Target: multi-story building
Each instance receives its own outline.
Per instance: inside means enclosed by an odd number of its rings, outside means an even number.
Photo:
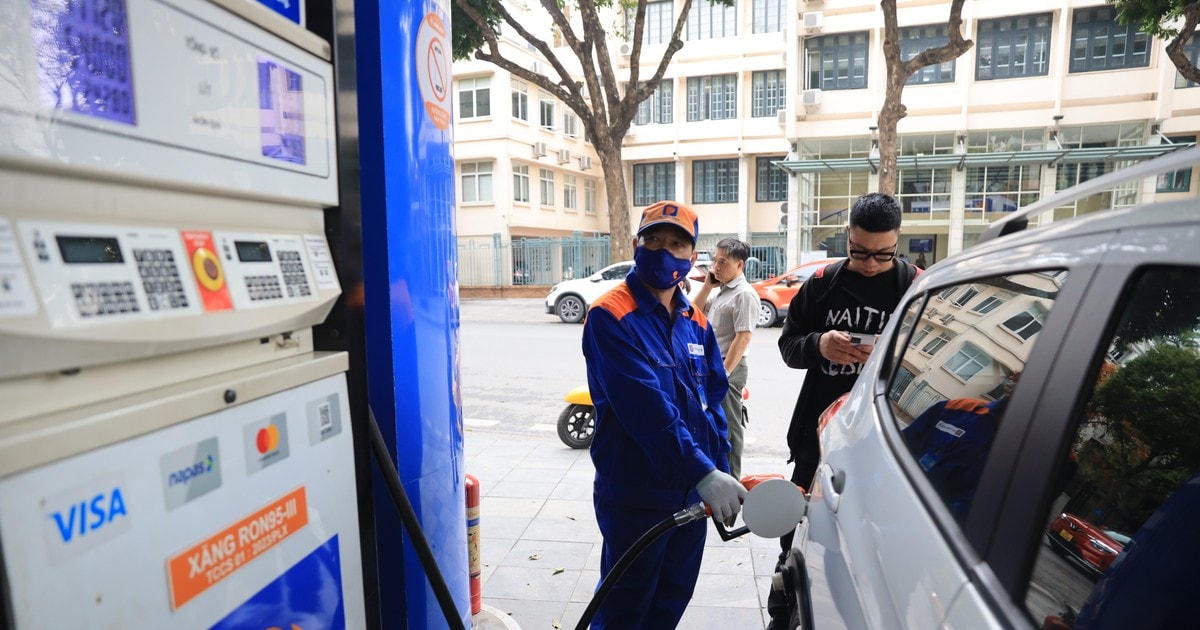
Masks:
[[[709,238],[735,234],[752,242],[763,273],[796,263],[802,251],[821,249],[844,254],[846,212],[855,197],[877,188],[877,121],[884,97],[886,70],[882,49],[884,19],[878,3],[870,0],[744,0],[731,7],[695,0],[684,32],[685,46],[676,54],[658,91],[643,104],[623,147],[632,208],[670,197],[693,205]],[[897,194],[903,204],[905,225],[899,251],[934,262],[972,244],[990,222],[1057,191],[1127,164],[1193,143],[1200,124],[1200,89],[1182,78],[1165,53],[1166,43],[1116,21],[1116,9],[1095,0],[965,2],[962,33],[976,44],[956,60],[923,69],[910,79],[902,95],[908,114],[899,124]],[[595,182],[596,212],[543,201],[545,195],[564,194],[568,172],[581,182],[602,176],[597,165],[585,172],[573,160],[560,167],[557,150],[590,155],[587,140],[566,135],[562,104],[537,102],[536,89],[512,80],[493,66],[472,62],[455,64],[460,102],[455,152],[465,187],[460,199],[460,240],[606,233],[603,182]],[[1190,169],[1112,190],[1044,214],[1043,222],[1136,203],[1158,195],[1194,195]],[[899,3],[901,53],[907,58],[929,46],[945,43],[949,2]],[[665,48],[681,2],[664,0],[647,5],[641,75],[646,76]],[[497,184],[487,202],[465,190],[482,162],[498,178],[513,178],[513,190]],[[496,111],[486,124],[464,107],[482,78],[496,94]],[[521,93],[538,106],[539,125],[516,116]],[[619,72],[628,74],[628,42],[610,41]],[[534,194],[521,196],[522,167],[538,172]],[[536,157],[539,141],[547,146],[547,157]],[[1195,60],[1198,48],[1194,39],[1187,52]]]

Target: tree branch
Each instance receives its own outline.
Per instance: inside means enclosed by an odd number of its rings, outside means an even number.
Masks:
[[[1200,22],[1200,2],[1194,2],[1183,8],[1182,13],[1185,19],[1184,24],[1171,42],[1167,46],[1166,53],[1181,74],[1187,79],[1196,83],[1200,83],[1200,71],[1182,49],[1193,36],[1198,22]]]

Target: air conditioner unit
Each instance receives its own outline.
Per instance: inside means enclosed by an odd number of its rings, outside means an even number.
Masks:
[[[619,49],[619,53],[623,56],[629,56],[632,54],[633,46],[633,42],[625,42],[620,44]]]
[[[592,164],[592,157],[585,155],[579,157],[579,162],[581,170],[587,170],[591,168]]]
[[[802,104],[807,108],[815,108],[821,105],[822,99],[822,89],[807,89],[802,92]]]
[[[785,109],[777,110],[777,123],[780,125],[785,125],[787,121],[787,112]]]
[[[532,153],[533,157],[538,158],[545,156],[547,153],[547,147],[546,143],[542,142],[537,142],[532,145]]]
[[[811,11],[803,13],[803,27],[806,32],[821,32],[823,25],[823,12],[817,11]]]
[[[539,61],[534,61],[532,65],[532,72],[540,76],[546,76],[547,72],[546,71],[547,69],[545,64]]]
[[[564,149],[557,152],[557,160],[559,164],[564,164],[568,163],[571,159],[571,154],[569,150]]]
[[[940,319],[943,324],[949,324],[955,320],[955,316],[950,313],[946,313],[948,314],[943,315]]]

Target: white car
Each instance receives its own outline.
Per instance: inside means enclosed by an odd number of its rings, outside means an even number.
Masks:
[[[1194,534],[1200,507],[1200,290],[1200,201],[1194,198],[1108,211],[1021,232],[1027,217],[1112,188],[1125,176],[1135,180],[1196,165],[1200,149],[1192,149],[1091,180],[991,226],[977,245],[928,269],[909,289],[851,391],[825,412],[820,431],[821,461],[810,491],[811,501],[773,586],[772,599],[789,603],[791,611],[772,607],[773,628],[1140,628],[1194,627],[1199,592],[1200,538]],[[1084,550],[1102,559],[1100,571],[1082,571],[1077,558],[1059,550],[1092,528],[1128,532],[1131,542]],[[1059,514],[1087,522],[1087,526],[1065,527]]]
[[[582,323],[587,310],[594,301],[622,281],[633,267],[633,261],[623,261],[604,268],[588,277],[560,282],[552,287],[545,301],[546,314],[556,314],[563,323]]]
[[[557,315],[563,323],[578,323],[582,322],[590,305],[598,298],[624,280],[634,264],[632,260],[611,264],[586,278],[563,281],[556,284],[552,287],[545,301],[545,313]],[[707,267],[702,267],[699,261],[688,273],[689,284],[686,289],[690,297],[694,296],[707,273]]]

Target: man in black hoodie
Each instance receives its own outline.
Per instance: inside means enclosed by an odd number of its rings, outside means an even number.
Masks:
[[[817,429],[819,416],[831,402],[851,389],[873,346],[875,336],[882,331],[900,299],[920,270],[906,261],[897,258],[901,221],[900,206],[893,197],[880,193],[869,193],[856,199],[850,214],[848,233],[848,258],[819,270],[803,286],[793,299],[778,343],[783,359],[789,367],[807,370],[787,434],[789,451],[795,463],[792,481],[806,489],[810,487],[819,459]]]

